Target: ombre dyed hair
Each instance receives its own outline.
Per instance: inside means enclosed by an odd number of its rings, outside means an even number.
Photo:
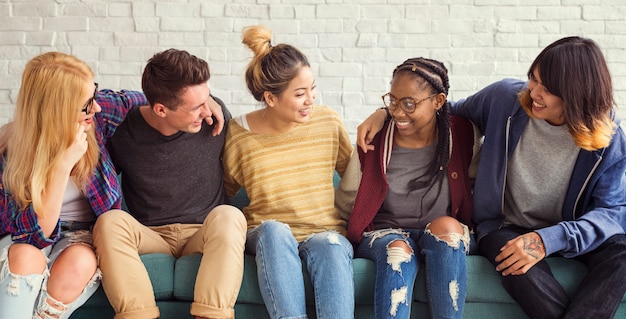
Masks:
[[[560,39],[547,46],[537,57],[530,67],[528,73],[529,79],[536,68],[546,89],[552,94],[563,100],[565,123],[577,146],[585,150],[591,151],[600,149],[609,145],[616,126],[613,120],[615,106],[612,82],[608,67],[600,48],[593,40],[574,36]],[[530,96],[530,90],[526,89],[519,94],[519,99],[527,114],[532,118],[532,100]]]

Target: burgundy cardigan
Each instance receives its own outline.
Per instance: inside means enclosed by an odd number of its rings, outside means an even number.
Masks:
[[[353,242],[360,243],[363,232],[372,230],[372,222],[376,214],[383,203],[388,190],[388,183],[386,179],[386,167],[390,157],[393,144],[393,127],[388,126],[394,121],[388,121],[383,128],[374,138],[372,143],[376,149],[365,154],[361,149],[357,148],[361,166],[362,176],[351,215],[350,215],[346,237]],[[472,207],[472,188],[468,173],[469,167],[473,156],[474,134],[472,123],[462,117],[450,116],[450,128],[452,139],[452,146],[449,163],[447,167],[451,201],[451,215],[472,229],[471,215]]]

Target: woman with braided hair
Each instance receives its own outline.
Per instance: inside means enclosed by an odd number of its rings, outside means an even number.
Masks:
[[[449,87],[447,70],[441,62],[424,58],[412,58],[397,66],[393,72],[390,92],[381,96],[391,119],[374,138],[375,150],[364,153],[360,148],[351,159],[336,195],[336,204],[349,220],[347,236],[357,247],[356,256],[371,259],[376,265],[375,318],[409,318],[410,314],[414,281],[422,259],[425,263],[429,301],[432,318],[462,318],[466,285],[465,255],[471,247],[469,229],[472,200],[469,170],[474,154],[474,129],[469,121],[450,115],[447,97]]]

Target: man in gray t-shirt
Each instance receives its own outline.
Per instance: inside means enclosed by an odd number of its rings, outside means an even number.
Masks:
[[[117,315],[130,314],[144,318],[155,318],[160,316],[149,277],[138,255],[152,253],[163,253],[177,257],[198,253],[203,254],[196,280],[194,301],[190,313],[197,318],[234,318],[234,305],[242,281],[246,222],[242,212],[235,207],[225,204],[227,200],[224,190],[221,157],[225,134],[219,127],[231,117],[223,102],[211,95],[207,83],[210,76],[208,63],[182,50],[169,49],[154,55],[148,62],[143,73],[142,88],[150,105],[131,109],[107,145],[112,159],[122,178],[122,188],[129,212],[113,211],[98,219],[94,228],[94,242],[103,274],[102,284],[109,300]]]

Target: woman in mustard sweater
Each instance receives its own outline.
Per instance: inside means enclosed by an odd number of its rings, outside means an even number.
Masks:
[[[244,210],[248,225],[246,252],[255,255],[261,292],[271,318],[306,318],[305,290],[302,270],[304,265],[310,275],[314,290],[317,318],[354,318],[354,295],[352,266],[353,248],[345,236],[345,225],[334,205],[333,175],[335,171],[343,174],[353,149],[346,131],[337,113],[328,107],[314,104],[316,84],[306,57],[294,47],[286,44],[270,45],[271,31],[261,25],[244,29],[243,41],[255,54],[245,73],[247,85],[254,98],[264,104],[265,108],[242,115],[232,120],[229,125],[224,152],[225,186],[229,195],[233,195],[243,186],[251,202]]]

